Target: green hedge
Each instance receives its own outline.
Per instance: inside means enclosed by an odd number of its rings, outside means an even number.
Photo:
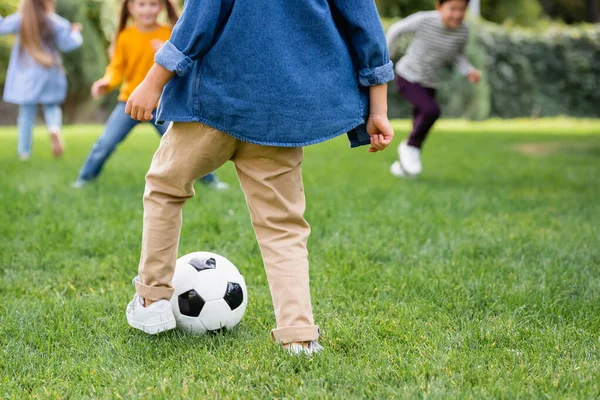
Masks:
[[[483,81],[478,85],[472,85],[454,71],[443,71],[444,82],[440,88],[439,99],[445,116],[478,119],[493,117],[511,118],[515,117],[567,115],[581,117],[600,117],[600,26],[586,25],[571,27],[553,24],[537,29],[516,28],[481,22],[471,22],[471,36],[467,49],[468,55],[473,64],[483,72]],[[398,99],[395,90],[390,89],[390,114],[395,117],[408,117],[411,111],[405,101]],[[411,38],[405,37],[397,42],[391,52],[394,61],[401,57]],[[389,26],[390,21],[385,21],[384,25]]]
[[[88,16],[89,9],[87,3],[80,0],[57,0],[57,13],[70,21],[82,23],[85,28],[82,32],[84,43],[79,49],[63,55],[63,58],[69,84],[68,95],[65,104],[65,114],[72,120],[82,119],[76,113],[87,114],[87,106],[90,100],[90,89],[93,82],[103,76],[107,60],[103,34],[96,29]]]
[[[478,85],[473,85],[451,70],[443,71],[443,83],[438,93],[445,117],[463,117],[474,119],[564,115],[583,117],[600,117],[600,26],[586,25],[567,27],[560,25],[550,25],[536,29],[515,28],[483,22],[470,21],[472,34],[467,49],[469,58],[483,73],[483,81]],[[114,21],[114,0],[57,0],[57,11],[70,20],[84,23],[84,47],[64,57],[69,79],[69,94],[66,106],[68,118],[72,120],[76,114],[85,118],[84,108],[89,102],[89,89],[93,81],[102,75],[107,61],[105,48],[114,28],[110,21]],[[396,94],[394,85],[390,85],[389,93],[390,113],[391,117],[407,117],[411,114],[409,105]],[[2,37],[0,41],[0,87],[4,82],[12,38]],[[407,36],[397,42],[391,52],[393,61],[397,61],[410,41]],[[18,2],[14,0],[6,0],[0,6],[0,12],[5,15],[15,10]],[[389,26],[392,21],[384,19],[384,26]]]

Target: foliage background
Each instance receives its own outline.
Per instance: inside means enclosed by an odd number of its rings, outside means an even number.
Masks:
[[[595,105],[600,104],[600,30],[598,25],[584,24],[570,25],[551,21],[550,17],[568,22],[582,21],[586,19],[585,1],[571,2],[567,0],[480,0],[484,20],[473,19],[469,22],[472,32],[467,51],[469,58],[484,74],[483,82],[476,86],[467,83],[464,78],[449,70],[444,72],[444,83],[439,92],[439,99],[446,117],[462,117],[479,120],[491,117],[555,116],[560,115],[598,117],[600,112]],[[65,107],[66,122],[102,121],[116,100],[116,92],[98,101],[90,100],[89,89],[93,81],[101,77],[107,62],[107,49],[114,34],[119,0],[57,0],[57,12],[69,20],[83,23],[85,27],[83,31],[85,46],[64,56],[69,82],[69,92]],[[436,0],[376,0],[386,28],[398,18],[422,10],[434,9]],[[390,114],[393,118],[410,116],[409,106],[395,94],[394,84],[389,87]],[[3,86],[13,37],[0,37],[0,88]],[[14,124],[17,108],[0,102],[0,123]],[[411,38],[406,37],[396,43],[391,53],[394,61],[401,57]],[[19,0],[4,0],[0,5],[0,15],[7,15],[17,10]]]

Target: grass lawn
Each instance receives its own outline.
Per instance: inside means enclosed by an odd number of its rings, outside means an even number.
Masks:
[[[130,279],[136,274],[141,237],[143,178],[159,139],[149,126],[138,128],[115,153],[97,183],[78,191],[69,188],[101,126],[67,127],[65,159],[53,161],[43,129],[37,129],[32,160],[20,163],[16,157],[16,128],[0,128],[0,397],[11,398],[343,398],[596,398],[600,396],[600,121],[545,120],[534,122],[493,121],[479,124],[445,121],[434,132],[424,154],[425,173],[416,180],[397,180],[387,173],[396,149],[373,155],[363,149],[349,150],[345,137],[307,148],[304,173],[308,205],[307,218],[314,229],[310,240],[312,292],[316,322],[322,327],[325,353],[313,358],[288,356],[268,340],[274,321],[269,291],[242,194],[230,163],[218,171],[223,180],[233,185],[227,193],[201,189],[185,208],[180,255],[201,249],[223,254],[235,263],[247,279],[250,300],[246,315],[235,331],[215,336],[194,337],[174,331],[151,338],[126,326],[124,311],[133,294]],[[398,121],[396,146],[406,133],[408,122]]]

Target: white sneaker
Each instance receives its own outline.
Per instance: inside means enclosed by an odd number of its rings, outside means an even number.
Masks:
[[[215,182],[207,185],[210,187],[216,190],[228,190],[229,188],[229,184],[226,183],[221,181],[216,181],[218,182]]]
[[[392,175],[399,178],[403,178],[410,177],[403,169],[401,165],[400,161],[396,161],[390,166],[390,171]]]
[[[307,348],[303,345],[294,343],[290,344],[288,348],[285,348],[287,352],[293,355],[299,355],[304,354],[308,356],[322,352],[325,349],[316,341],[310,341]]]
[[[155,334],[176,328],[176,323],[171,305],[169,301],[164,299],[153,303],[145,308],[143,304],[144,300],[139,295],[135,294],[134,298],[129,304],[126,311],[126,315],[128,323],[131,327],[138,329],[149,334]]]
[[[82,179],[78,179],[70,185],[74,189],[80,189],[84,187],[88,182],[88,181]]]
[[[402,169],[406,173],[410,175],[419,175],[422,171],[422,165],[420,157],[421,151],[419,148],[413,146],[409,146],[406,141],[403,141],[398,148],[398,152],[401,165]]]

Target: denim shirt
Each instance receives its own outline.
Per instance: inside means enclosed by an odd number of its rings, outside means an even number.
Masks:
[[[246,142],[262,145],[290,147],[314,144],[348,132],[352,147],[370,143],[364,124],[369,112],[368,86],[383,84],[393,79],[393,72],[381,23],[373,0],[187,0],[182,16],[174,28],[171,38],[156,54],[155,61],[176,74],[164,88],[156,118],[161,121],[201,122]]]
[[[55,65],[49,68],[39,64],[27,53],[20,50],[18,36],[12,50],[6,78],[3,101],[16,104],[60,104],[64,101],[67,91],[67,79],[61,64],[59,54],[55,55],[58,61]],[[74,50],[81,46],[83,39],[80,33],[72,30],[70,22],[55,14],[49,14],[48,20],[52,27],[57,49],[62,52],[66,52]],[[10,34],[19,35],[20,30],[21,18],[20,12],[4,18],[0,17],[0,36]]]

